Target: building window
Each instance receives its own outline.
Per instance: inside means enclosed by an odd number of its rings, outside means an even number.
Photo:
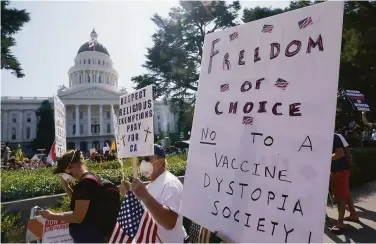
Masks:
[[[84,59],[84,65],[86,63],[86,59]]]
[[[31,121],[31,115],[32,114],[28,113],[26,114],[26,118],[27,116],[26,121],[30,123]]]
[[[30,139],[31,129],[32,128],[28,127],[26,129],[26,139]]]
[[[106,114],[107,119],[110,119],[110,111],[107,111]]]
[[[12,140],[16,140],[16,129],[17,128],[13,127],[11,133],[12,131],[11,136],[11,138]]]
[[[160,118],[160,114],[158,112],[157,117],[158,121]]]
[[[107,124],[107,133],[111,133],[111,129],[110,124]]]
[[[81,59],[79,63],[80,65],[81,63]]]
[[[17,115],[16,114],[12,114],[12,122],[15,123],[17,122]]]
[[[72,129],[73,134],[76,134],[76,125],[74,125],[73,124]]]
[[[82,81],[81,78],[82,77],[80,73],[79,76],[79,83],[81,84]]]
[[[98,65],[100,65],[100,60],[98,60]]]
[[[90,74],[88,74],[88,83],[90,83]]]
[[[91,132],[94,134],[98,134],[100,131],[100,126],[98,125],[92,125],[91,128]]]
[[[80,134],[83,134],[84,128],[83,124],[80,124]]]
[[[107,68],[108,66],[108,61],[107,63]]]
[[[88,64],[90,64],[90,59],[88,59]]]
[[[102,83],[102,80],[100,75],[98,75],[98,79],[99,83]]]
[[[103,65],[104,67],[105,63],[103,60]]]
[[[83,112],[79,112],[79,118],[82,119],[83,119]]]
[[[75,112],[73,110],[72,115],[73,119],[75,119],[76,115],[75,117]]]

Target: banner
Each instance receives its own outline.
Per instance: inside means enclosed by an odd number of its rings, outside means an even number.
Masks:
[[[366,111],[366,112],[370,111],[369,105],[368,104],[365,100],[365,98],[363,94],[356,90],[346,90],[345,93],[351,104],[354,110],[359,111]]]
[[[43,232],[43,237],[42,242],[45,243],[73,243],[73,240],[69,233],[69,224],[62,221],[52,220],[45,220]]]
[[[120,97],[119,106],[118,120],[117,120],[119,128],[119,158],[154,155],[154,140],[153,119],[154,115],[153,104],[153,95],[152,86],[147,86],[129,94],[124,95]]]
[[[209,34],[205,38],[198,91],[183,192],[181,214],[213,231],[219,231],[236,243],[291,242],[323,242],[325,216],[334,132],[342,31],[343,2],[326,2]]]
[[[54,96],[54,111],[55,131],[55,141],[56,157],[61,157],[66,151],[66,124],[65,126],[66,111],[65,106],[59,98],[60,97]]]

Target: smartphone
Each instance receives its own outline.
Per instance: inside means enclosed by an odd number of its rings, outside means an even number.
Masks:
[[[34,216],[36,216],[40,215],[40,211],[44,211],[45,209],[41,207],[37,206],[35,207],[34,208]]]

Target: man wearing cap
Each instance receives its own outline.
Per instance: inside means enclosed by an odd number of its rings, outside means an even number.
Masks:
[[[154,145],[154,155],[148,157],[144,157],[140,166],[140,173],[151,181],[147,186],[138,179],[133,179],[130,189],[134,192],[138,199],[142,201],[158,225],[158,235],[162,243],[183,243],[186,235],[183,225],[183,217],[179,215],[179,211],[183,186],[177,177],[170,173],[166,168],[166,163],[167,165],[164,148],[158,145]],[[119,190],[124,194],[130,187],[123,183]]]

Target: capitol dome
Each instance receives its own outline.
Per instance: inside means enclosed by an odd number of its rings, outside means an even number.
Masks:
[[[117,91],[118,89],[118,75],[117,71],[113,67],[113,63],[108,51],[104,46],[97,41],[98,35],[94,29],[93,29],[90,35],[89,41],[85,43],[80,47],[74,60],[74,66],[71,67],[68,72],[69,76],[69,87],[80,89],[84,87],[89,87],[98,86],[104,88],[108,90]]]
[[[103,53],[109,56],[110,56],[108,51],[107,50],[103,45],[96,41],[97,36],[98,36],[94,29],[93,30],[91,33],[91,41],[89,41],[83,44],[79,49],[77,53],[78,54],[82,52],[89,51],[93,51]],[[92,44],[91,46],[91,42],[93,42]]]

